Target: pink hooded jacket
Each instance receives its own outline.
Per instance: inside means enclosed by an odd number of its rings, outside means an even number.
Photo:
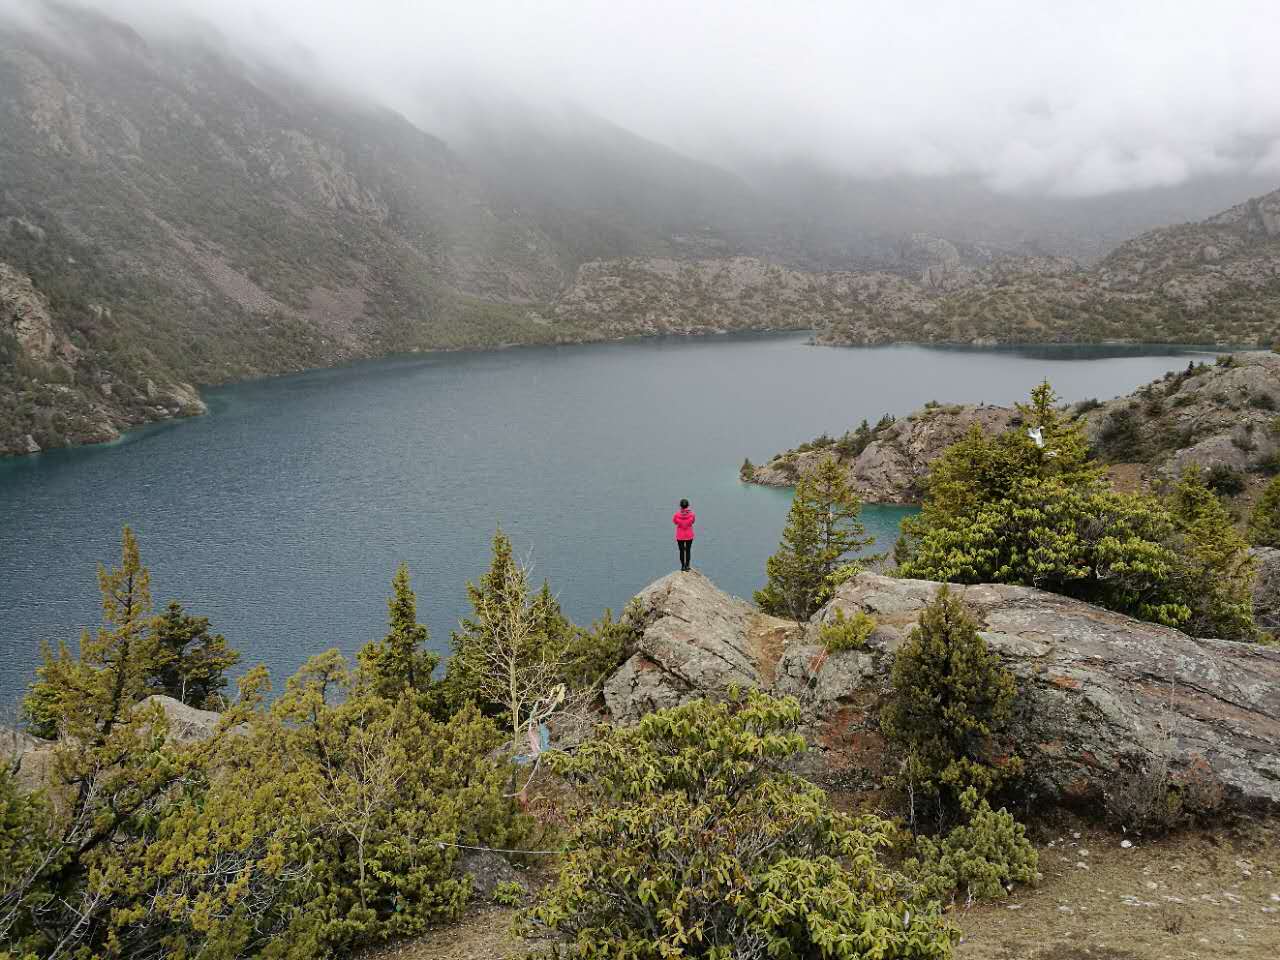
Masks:
[[[693,526],[696,518],[694,512],[688,509],[682,509],[673,515],[672,520],[676,528],[675,537],[676,541],[690,541],[694,539]]]

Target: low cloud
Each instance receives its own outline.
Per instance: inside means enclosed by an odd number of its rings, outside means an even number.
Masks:
[[[1212,174],[1280,174],[1280,26],[1272,0],[1133,0],[1129,2],[994,0],[855,3],[637,0],[504,0],[446,3],[403,0],[99,0],[89,4],[128,21],[143,32],[183,29],[194,19],[211,23],[244,53],[377,99],[448,136],[459,104],[488,99],[520,102],[533,111],[573,105],[693,155],[733,167],[802,160],[858,177],[975,175],[999,191],[1082,196],[1177,184]],[[0,8],[18,10],[31,0],[0,0]]]

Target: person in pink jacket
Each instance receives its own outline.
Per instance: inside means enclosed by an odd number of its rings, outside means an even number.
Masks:
[[[681,570],[686,572],[691,569],[690,555],[692,542],[694,538],[693,526],[696,518],[694,512],[689,509],[689,503],[688,499],[681,499],[680,508],[672,517],[672,521],[675,526],[675,537],[678,547]]]

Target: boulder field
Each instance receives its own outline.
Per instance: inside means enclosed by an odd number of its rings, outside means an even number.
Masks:
[[[1257,810],[1280,806],[1280,649],[1193,636],[1025,586],[978,585],[956,588],[978,620],[983,637],[1015,675],[1019,692],[1011,736],[1031,775],[1032,791],[1047,800],[1086,805],[1097,803],[1124,772],[1165,769],[1173,782],[1190,782],[1221,795],[1232,807]],[[623,664],[604,686],[604,702],[613,721],[628,724],[647,712],[723,691],[737,683],[800,699],[811,746],[801,771],[823,782],[852,788],[873,786],[894,766],[878,727],[878,711],[888,693],[892,654],[906,639],[940,584],[864,573],[849,581],[809,623],[799,624],[762,615],[749,604],[727,595],[700,573],[671,573],[640,592],[642,631]],[[828,654],[818,641],[818,630],[839,611],[868,613],[878,622],[864,649]]]

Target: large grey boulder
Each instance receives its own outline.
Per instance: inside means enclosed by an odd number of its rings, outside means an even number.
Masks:
[[[1017,677],[1019,692],[1012,738],[1042,797],[1086,803],[1099,801],[1124,770],[1167,768],[1174,778],[1196,778],[1240,807],[1280,804],[1280,649],[1199,638],[1025,586],[983,585],[956,588],[978,620],[984,637]],[[798,765],[802,773],[832,785],[871,787],[893,768],[894,760],[880,732],[878,716],[888,694],[893,654],[905,641],[940,584],[864,573],[837,589],[835,597],[805,626],[762,616],[747,603],[727,596],[702,575],[673,573],[639,594],[644,612],[641,635],[624,666],[605,685],[605,701],[614,722],[631,723],[648,712],[720,692],[735,682],[800,699],[811,749]],[[824,622],[861,610],[878,621],[864,649],[827,654],[818,637]]]
[[[0,765],[12,772],[20,789],[29,791],[52,786],[59,747],[63,741],[41,739],[21,730],[0,726]],[[210,739],[216,732],[221,714],[192,707],[174,698],[162,695],[152,695],[139,702],[134,710],[158,707],[164,715],[167,723],[166,742],[183,746],[188,746]],[[243,732],[243,728],[232,728],[230,732],[235,735]]]
[[[1019,694],[1013,737],[1035,779],[1055,797],[1088,801],[1099,799],[1121,770],[1167,766],[1174,778],[1206,778],[1233,803],[1249,806],[1280,804],[1280,650],[1251,644],[1192,638],[1180,632],[1035,589],[1001,585],[955,587],[979,621],[985,639],[1017,677]],[[856,738],[874,733],[877,702],[866,693],[868,682],[886,693],[891,655],[905,640],[940,584],[863,574],[843,586],[810,628],[840,612],[865,611],[880,624],[868,643],[868,656],[875,659],[834,703],[859,703],[867,709],[838,717],[839,726]],[[833,729],[828,716],[822,740],[838,744],[842,729]]]
[[[164,714],[168,723],[167,742],[183,745],[188,745],[210,739],[216,731],[221,715],[217,712],[198,709],[169,696],[161,695],[152,695],[139,702],[138,710],[149,706],[158,706]]]
[[[19,788],[24,791],[33,791],[46,785],[52,773],[55,757],[56,742],[40,739],[20,730],[8,727],[0,727],[0,764],[12,775]]]
[[[766,688],[772,685],[774,668],[787,637],[800,635],[800,625],[761,614],[750,604],[724,593],[702,574],[694,571],[672,573],[651,584],[637,595],[642,610],[641,635],[622,667],[604,684],[603,695],[611,717],[617,722],[632,723],[648,712],[674,706],[698,697],[723,692],[733,685]]]

